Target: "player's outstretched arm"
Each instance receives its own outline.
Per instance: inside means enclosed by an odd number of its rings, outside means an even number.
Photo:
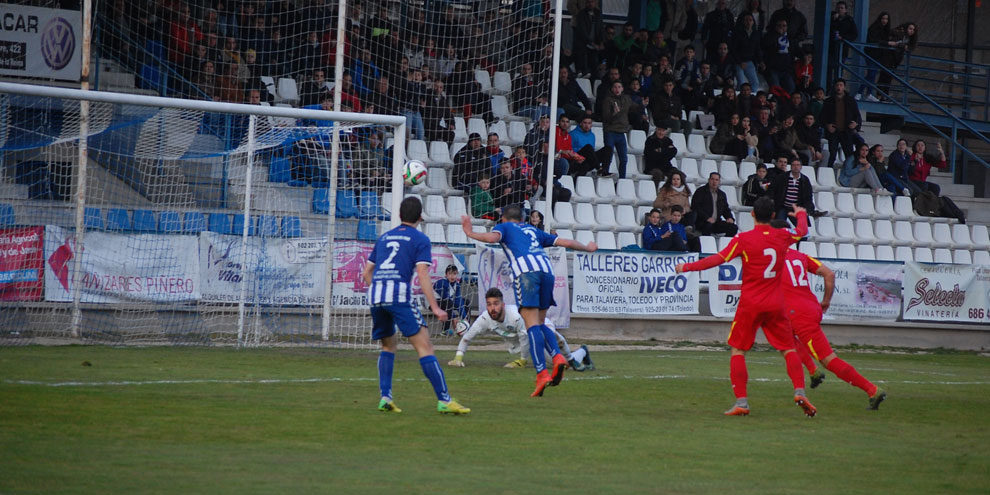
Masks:
[[[472,228],[470,216],[462,215],[461,219],[462,223],[462,229],[467,237],[484,243],[495,243],[499,242],[501,238],[501,234],[494,232],[474,232]]]
[[[835,286],[835,272],[823,264],[817,269],[816,274],[823,277],[824,281],[824,294],[822,299],[820,302],[823,313],[827,311],[830,306],[830,301],[833,295]]]
[[[580,242],[573,240],[560,238],[558,237],[554,243],[554,245],[576,250],[588,252],[595,252],[597,249],[597,245],[593,240],[586,245]]]
[[[446,321],[448,317],[447,313],[439,307],[432,286],[430,282],[429,267],[428,263],[417,263],[416,268],[417,274],[419,278],[419,284],[432,312],[435,314],[440,321]]]
[[[795,204],[792,206],[793,212],[792,216],[797,219],[795,230],[797,238],[804,238],[808,233],[807,209],[806,209]]]

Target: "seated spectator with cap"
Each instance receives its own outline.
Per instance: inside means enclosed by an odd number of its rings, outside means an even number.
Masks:
[[[480,173],[487,173],[490,178],[491,163],[489,156],[481,146],[481,136],[477,133],[471,133],[467,145],[455,154],[453,158],[454,166],[452,175],[456,183],[456,187],[466,193],[470,193],[473,187],[477,184]]]

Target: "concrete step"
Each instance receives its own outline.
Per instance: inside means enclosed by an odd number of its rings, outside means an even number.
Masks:
[[[986,198],[981,198],[965,197],[959,198],[953,197],[953,201],[966,213],[967,225],[979,224],[990,225],[990,199]]]
[[[939,185],[942,189],[941,194],[945,196],[949,196],[955,200],[958,198],[971,198],[975,196],[974,186],[970,184],[958,184],[954,183],[952,174],[944,172],[934,172],[929,175],[928,181]]]
[[[259,212],[286,213],[307,213],[311,211],[311,205],[313,194],[312,188],[306,187],[290,187],[284,184],[257,183],[252,187],[251,208]],[[232,181],[228,189],[227,207],[237,210],[243,209],[245,193],[244,183],[240,181]]]

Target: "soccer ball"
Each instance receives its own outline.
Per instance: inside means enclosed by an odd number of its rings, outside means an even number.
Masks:
[[[462,336],[469,330],[470,326],[468,321],[461,319],[457,324],[454,330],[457,336]]]
[[[423,183],[427,176],[427,169],[424,163],[418,160],[411,160],[406,162],[403,174],[403,179],[406,184],[410,186],[414,186]]]

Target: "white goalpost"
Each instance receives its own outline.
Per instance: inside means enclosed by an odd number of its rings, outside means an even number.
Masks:
[[[23,322],[23,335],[38,338],[71,338],[112,343],[235,343],[241,345],[308,342],[335,345],[366,345],[369,341],[363,303],[334,304],[331,298],[342,250],[359,256],[379,233],[395,225],[402,196],[401,172],[405,159],[405,121],[402,117],[189,100],[0,83],[4,149],[17,139],[19,151],[3,151],[4,165],[46,167],[43,182],[60,185],[72,192],[35,196],[14,204],[15,227],[42,231],[44,292],[0,305],[0,320],[7,329]],[[218,118],[243,122],[243,137],[228,138],[228,148],[200,131],[206,122]],[[357,134],[393,139],[389,164],[384,149],[356,149]],[[280,174],[296,174],[286,165],[295,159],[304,170],[293,185],[270,182]],[[61,121],[47,135],[29,124],[40,113]],[[63,164],[62,179],[50,177],[55,164]],[[360,294],[360,282],[352,279],[349,295]],[[61,262],[61,281],[52,267]],[[338,196],[355,202],[338,206]]]

